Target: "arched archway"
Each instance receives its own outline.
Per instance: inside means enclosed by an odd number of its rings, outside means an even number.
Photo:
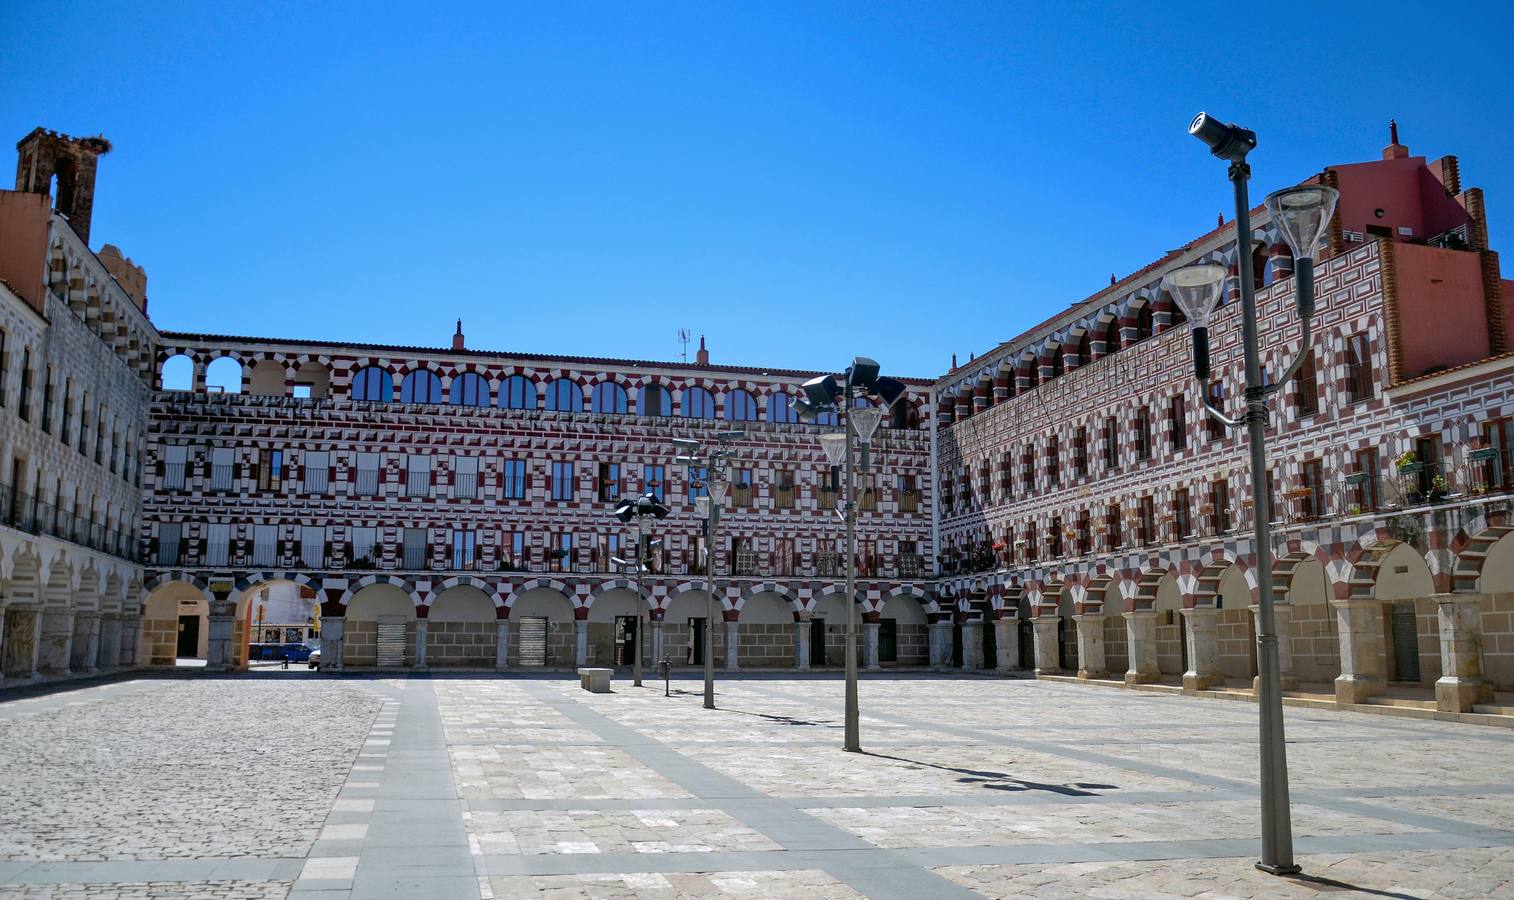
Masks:
[[[171,356],[163,362],[160,372],[160,385],[162,390],[169,391],[194,391],[194,361],[190,355],[182,353]]]
[[[427,618],[427,665],[434,668],[457,667],[494,667],[497,654],[497,615],[493,597],[475,585],[455,585],[439,592],[431,601]]]
[[[250,393],[255,396],[283,396],[285,392],[285,364],[273,359],[261,359],[252,365],[249,379]]]
[[[412,665],[414,661],[416,606],[412,595],[401,586],[386,582],[376,582],[357,588],[346,604],[343,638],[344,651],[342,663],[343,667],[377,667],[394,668]]]
[[[1316,683],[1331,683],[1341,672],[1337,617],[1330,603],[1333,591],[1324,563],[1319,559],[1307,558],[1295,563],[1283,584],[1288,608],[1291,652],[1294,672],[1301,682]]]
[[[1156,637],[1158,671],[1164,675],[1182,675],[1186,668],[1185,628],[1181,611],[1183,604],[1181,591],[1176,577],[1169,573],[1162,576],[1156,583],[1155,599],[1152,608],[1157,612]]]
[[[141,611],[139,660],[149,665],[173,666],[180,660],[205,660],[208,654],[209,640],[209,603],[204,591],[197,585],[182,580],[168,580],[152,588],[143,602]]]
[[[795,618],[793,604],[782,594],[764,591],[752,594],[744,599],[739,611],[739,633],[738,658],[742,668],[761,668],[788,667],[794,665],[793,633]]]
[[[590,660],[597,664],[628,666],[633,665],[638,644],[638,596],[633,588],[617,587],[596,593],[588,610],[588,635]],[[644,665],[654,664],[655,660],[649,661],[649,654],[653,652],[649,635],[641,635],[639,643]]]
[[[1430,597],[1436,592],[1433,576],[1423,556],[1412,545],[1401,543],[1393,547],[1377,566],[1373,596],[1384,604],[1385,671],[1388,681],[1431,685],[1439,677],[1438,606]]]
[[[211,393],[241,394],[243,371],[241,362],[231,357],[223,356],[214,360],[207,366],[205,375],[207,391]]]
[[[558,586],[530,584],[514,594],[510,601],[512,629],[510,664],[529,667],[574,665],[576,657],[576,636],[574,607],[564,589]]]
[[[710,614],[709,595],[705,589],[690,587],[679,592],[666,603],[663,616],[663,642],[674,665],[703,665],[707,642],[702,628]],[[724,607],[717,596],[713,606],[714,628],[710,641],[717,667],[724,664]]]
[[[929,663],[928,614],[919,597],[909,594],[894,594],[886,599],[879,613],[879,662],[883,665],[925,665]]]
[[[1254,602],[1253,591],[1244,571],[1238,565],[1231,565],[1221,572],[1216,588],[1218,656],[1217,667],[1221,675],[1249,687],[1256,672],[1256,649],[1254,615],[1251,607]]]

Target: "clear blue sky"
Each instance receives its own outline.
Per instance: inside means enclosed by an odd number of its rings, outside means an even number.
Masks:
[[[901,375],[939,375],[955,351],[965,360],[1210,228],[1230,200],[1223,168],[1184,129],[1201,108],[1256,129],[1254,197],[1332,164],[1378,157],[1392,116],[1413,153],[1460,155],[1464,183],[1486,188],[1497,249],[1514,214],[1509,4],[1166,4],[1084,4],[543,3],[329,4],[320,12],[280,3],[0,3],[0,133],[18,138],[35,125],[111,138],[117,149],[102,162],[93,233],[146,265],[153,320],[168,329],[446,346],[458,315],[474,348],[677,359],[676,329],[707,333],[715,362],[834,369],[861,352]]]

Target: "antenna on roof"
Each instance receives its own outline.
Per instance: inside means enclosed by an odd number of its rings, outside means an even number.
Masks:
[[[686,328],[680,328],[677,332],[677,338],[682,346],[682,361],[687,363],[687,351],[690,338],[690,331]]]

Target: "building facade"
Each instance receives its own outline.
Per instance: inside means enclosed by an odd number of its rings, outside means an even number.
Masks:
[[[830,425],[799,424],[789,404],[812,373],[713,365],[703,347],[693,363],[560,357],[469,349],[459,324],[450,349],[162,332],[146,319],[146,275],[108,244],[96,255],[85,244],[99,140],[38,132],[21,141],[16,192],[0,192],[4,312],[3,459],[11,497],[1,532],[5,678],[198,657],[214,669],[246,665],[256,599],[279,584],[319,603],[326,668],[532,667],[627,663],[639,604],[649,613],[648,662],[794,668],[840,664],[846,611],[837,499],[816,437]],[[915,380],[879,435],[874,469],[860,478],[858,566],[865,664],[1021,670],[1141,684],[1170,678],[1195,692],[1255,676],[1254,595],[1246,441],[1205,419],[1201,391],[1232,409],[1241,395],[1237,303],[1222,308],[1212,326],[1215,381],[1193,384],[1189,338],[1160,278],[1177,265],[1216,260],[1238,271],[1233,239],[1223,226],[933,381]],[[1461,187],[1458,160],[1414,157],[1395,138],[1382,160],[1328,168],[1315,177],[1343,194],[1317,273],[1316,341],[1297,379],[1278,394],[1271,435],[1276,587],[1287,681],[1332,684],[1343,702],[1365,702],[1394,682],[1436,685],[1446,707],[1465,714],[1514,681],[1514,537],[1506,540],[1514,361],[1508,345],[1514,294],[1489,246],[1482,192]],[[698,499],[703,477],[674,464],[673,438],[714,439],[741,430],[713,562],[717,640],[702,646],[709,591]],[[1288,250],[1258,209],[1254,253],[1265,365],[1277,374],[1300,347]],[[641,583],[621,569],[635,539],[609,514],[617,498],[649,490],[670,505]]]

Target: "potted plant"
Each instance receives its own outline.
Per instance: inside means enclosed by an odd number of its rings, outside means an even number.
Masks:
[[[1413,450],[1406,450],[1395,458],[1395,465],[1400,473],[1404,475],[1418,474],[1424,467],[1423,462],[1419,461]]]
[[[1447,499],[1450,493],[1449,484],[1446,478],[1442,474],[1437,474],[1432,477],[1429,495],[1427,499],[1432,502],[1437,502]]]

